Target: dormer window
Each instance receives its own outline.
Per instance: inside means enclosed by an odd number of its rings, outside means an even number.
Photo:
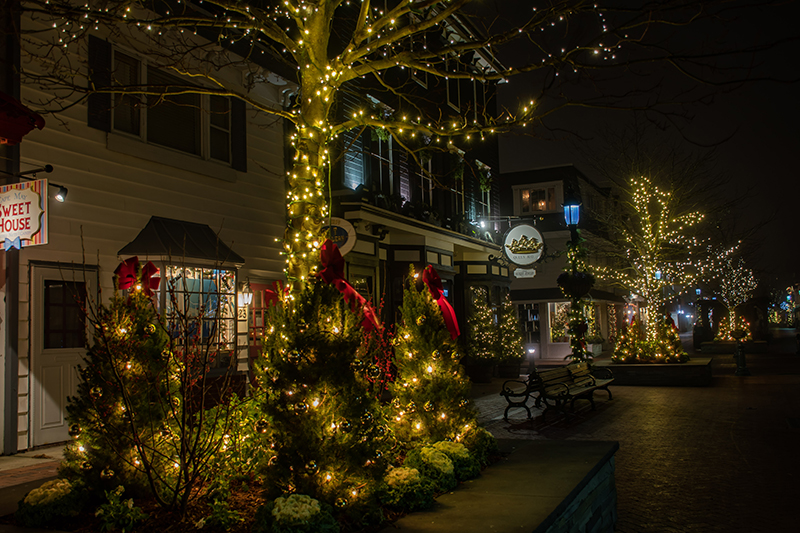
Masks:
[[[550,187],[536,188],[527,188],[519,190],[520,198],[520,212],[524,214],[553,211],[557,210],[556,191],[555,186]]]

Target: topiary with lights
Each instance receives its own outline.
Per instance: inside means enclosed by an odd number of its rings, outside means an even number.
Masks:
[[[376,364],[374,354],[363,347],[362,313],[354,313],[334,285],[311,279],[298,291],[283,295],[278,304],[269,308],[266,323],[268,327],[263,338],[263,352],[253,368],[259,385],[253,395],[260,404],[261,419],[255,421],[262,444],[273,449],[274,455],[262,469],[268,481],[267,494],[271,499],[288,494],[302,494],[333,507],[341,520],[369,520],[377,507],[376,489],[386,470],[385,455],[390,452],[394,444],[374,391],[373,378],[382,371]]]
[[[427,444],[447,439],[459,441],[470,431],[477,427],[476,413],[469,402],[470,384],[461,365],[456,343],[457,332],[447,328],[441,309],[412,266],[406,282],[396,335],[395,348],[396,379],[390,388],[393,398],[389,407],[391,428],[398,441],[408,448],[417,444]]]
[[[108,304],[86,309],[94,337],[82,367],[76,396],[69,399],[67,410],[73,442],[66,446],[60,475],[85,487],[95,498],[121,484],[137,496],[150,495],[160,506],[185,512],[189,502],[205,494],[206,482],[220,472],[213,463],[216,453],[225,448],[232,420],[230,407],[235,400],[226,384],[212,386],[208,379],[208,371],[216,354],[212,340],[205,342],[196,336],[201,318],[178,313],[168,327],[158,315],[150,291],[159,284],[151,276],[157,269],[150,263],[140,270],[137,258],[123,261],[118,270],[119,288],[128,289],[127,294],[116,290]],[[215,416],[206,416],[205,400],[213,389],[220,406]]]
[[[470,287],[471,301],[470,311],[467,320],[467,334],[466,353],[469,363],[475,365],[490,365],[500,361],[500,331],[495,322],[495,315],[489,304],[487,287],[477,286]]]
[[[517,311],[515,306],[512,301],[509,293],[505,293],[500,310],[499,329],[499,354],[500,362],[511,363],[516,363],[521,361],[525,356],[523,338]]]
[[[79,480],[96,492],[113,488],[120,483],[141,494],[147,489],[146,469],[158,472],[155,477],[169,484],[173,477],[172,453],[166,453],[166,441],[172,434],[166,421],[170,418],[173,396],[179,403],[182,397],[175,380],[171,379],[167,336],[156,314],[150,298],[142,291],[135,291],[129,295],[115,294],[107,306],[99,306],[92,318],[94,340],[79,371],[80,378],[76,396],[70,398],[67,408],[70,435],[75,440],[65,448],[60,474],[73,481]],[[162,492],[160,485],[155,487],[158,493]],[[171,499],[172,495],[164,494],[164,498]]]
[[[730,316],[720,318],[718,333],[713,340],[718,341],[734,341],[738,340],[733,334],[734,331],[739,331],[744,332],[744,336],[739,338],[743,341],[748,341],[753,339],[750,323],[742,316],[733,315],[733,323]]]
[[[616,363],[683,363],[689,360],[688,354],[684,351],[677,330],[665,320],[661,320],[656,323],[656,330],[655,339],[651,340],[647,338],[638,320],[634,319],[629,324],[622,327],[616,339],[612,356],[612,361]]]

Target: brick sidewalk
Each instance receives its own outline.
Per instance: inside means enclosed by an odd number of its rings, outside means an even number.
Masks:
[[[4,470],[0,471],[0,489],[48,478],[55,477],[59,465],[59,461],[48,461],[42,464]]]
[[[617,440],[621,445],[616,457],[616,479],[618,494],[618,533],[756,532],[793,533],[800,530],[795,510],[800,500],[800,357],[794,354],[794,345],[784,342],[772,348],[772,353],[748,355],[746,360],[753,376],[737,377],[731,355],[714,355],[714,385],[707,387],[611,387],[615,400],[608,402],[602,392],[596,396],[597,411],[588,411],[588,402],[578,402],[579,413],[569,422],[558,416],[549,416],[545,424],[534,410],[534,420],[526,421],[524,410],[511,410],[509,423],[501,421],[505,402],[501,397],[489,396],[478,399],[484,426],[499,438],[570,440]]]

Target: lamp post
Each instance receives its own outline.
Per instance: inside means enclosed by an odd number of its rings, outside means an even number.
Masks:
[[[736,342],[736,345],[734,357],[737,364],[737,368],[735,372],[735,376],[747,376],[752,375],[747,367],[744,346],[744,338],[747,334],[746,330],[736,329],[731,332]]]
[[[573,197],[566,200],[562,206],[566,223],[570,231],[571,247],[575,250],[578,244],[577,226],[580,218],[580,211],[581,203]],[[573,272],[576,268],[575,263],[573,259]]]
[[[580,202],[571,196],[566,198],[563,206],[565,221],[570,231],[570,241],[568,245],[568,259],[571,264],[571,272],[566,272],[560,275],[557,282],[562,289],[571,299],[571,305],[569,315],[569,331],[571,339],[572,357],[574,361],[586,361],[589,356],[586,350],[586,344],[585,340],[588,327],[585,315],[583,298],[593,286],[594,278],[591,273],[579,270],[582,254],[581,245],[577,227],[580,216]]]

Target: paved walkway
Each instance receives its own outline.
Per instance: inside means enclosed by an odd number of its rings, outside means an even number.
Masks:
[[[767,353],[747,355],[747,364],[753,376],[734,377],[736,366],[730,354],[715,355],[713,361],[714,384],[708,387],[611,387],[615,399],[609,402],[598,392],[595,411],[588,410],[588,402],[583,402],[583,409],[569,422],[554,415],[543,422],[535,410],[533,421],[526,420],[524,410],[512,410],[508,424],[501,419],[506,402],[499,396],[491,395],[477,399],[484,426],[499,438],[574,440],[617,440],[621,445],[616,457],[616,481],[618,493],[618,533],[686,533],[743,532],[794,533],[800,531],[796,510],[800,502],[800,363],[792,331],[784,331]]]
[[[505,401],[498,394],[503,379],[473,389],[483,425],[499,438],[620,441],[620,448],[616,456],[616,480],[619,499],[617,533],[756,533],[796,533],[799,529],[796,508],[800,502],[800,356],[795,355],[794,331],[784,331],[767,353],[747,355],[747,362],[753,376],[737,377],[731,354],[714,355],[712,387],[611,387],[615,400],[608,402],[599,392],[596,411],[589,411],[587,401],[570,422],[554,415],[544,422],[535,410],[533,421],[526,420],[524,410],[512,410],[509,423],[502,420]],[[25,492],[53,475],[59,447],[0,459],[0,510],[24,496],[8,491]],[[13,532],[0,524],[0,533]],[[43,454],[54,459],[32,457]]]

